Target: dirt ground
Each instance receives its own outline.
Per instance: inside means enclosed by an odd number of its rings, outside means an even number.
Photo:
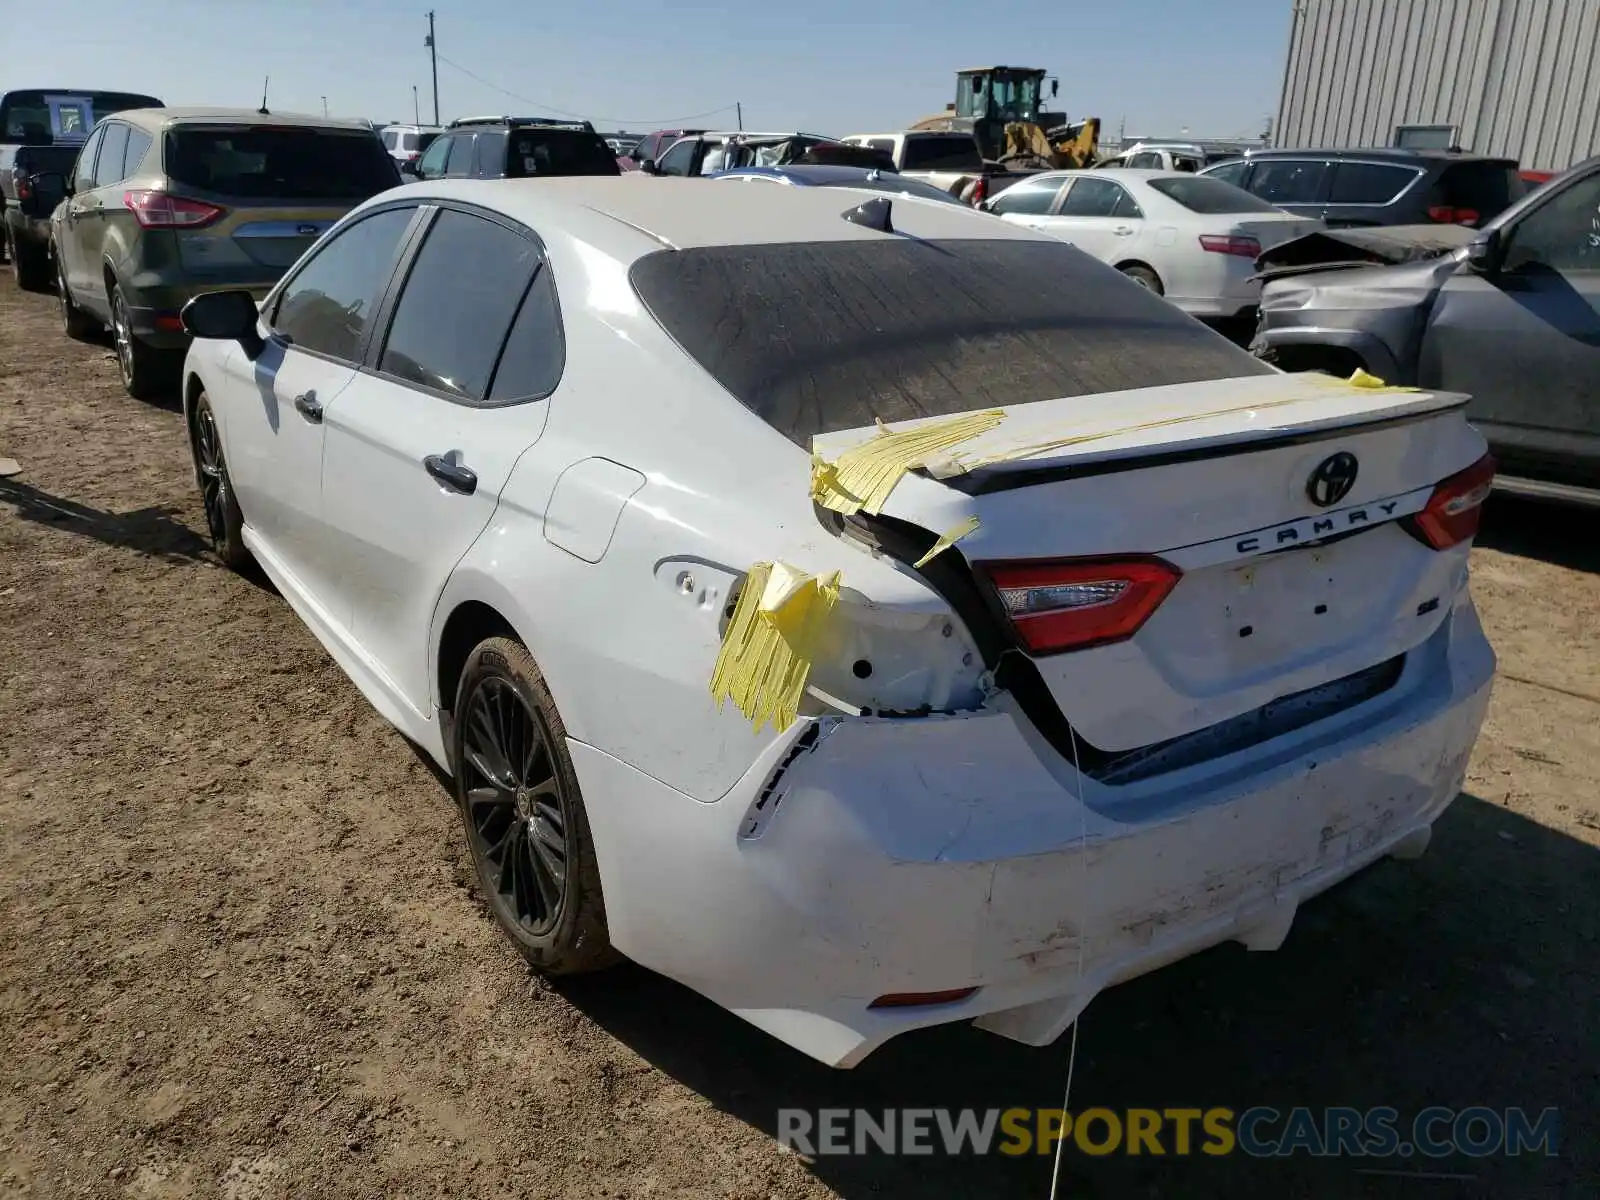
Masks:
[[[678,987],[631,966],[555,989],[533,978],[476,901],[453,804],[435,774],[370,708],[276,595],[213,564],[176,412],[124,396],[108,349],[65,341],[50,297],[21,294],[0,280],[0,451],[24,469],[0,485],[0,1196],[271,1197],[1042,1197],[1050,1187],[1046,1159],[799,1158],[774,1143],[779,1107],[1059,1106],[1068,1045],[1033,1051],[962,1026],[905,1037],[850,1073],[821,1068]],[[1072,1107],[1297,1105],[1559,1107],[1561,1156],[1402,1162],[1069,1156],[1063,1195],[1101,1197],[1596,1196],[1600,1174],[1600,521],[1565,510],[1495,500],[1472,584],[1503,668],[1467,785],[1421,862],[1383,865],[1308,907],[1281,952],[1253,956],[1230,945],[1113,991],[1092,1005],[1083,1023]]]

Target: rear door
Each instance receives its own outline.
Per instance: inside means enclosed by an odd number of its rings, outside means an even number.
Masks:
[[[548,396],[562,373],[564,351],[555,291],[538,237],[497,217],[454,205],[437,209],[410,265],[383,337],[367,352],[368,367],[329,405],[322,477],[327,544],[339,563],[337,617],[418,712],[430,712],[429,672],[424,649],[435,603],[456,564],[487,524],[517,457],[543,432]]]
[[[1465,264],[1444,284],[1424,339],[1418,382],[1472,393],[1469,416],[1482,427],[1502,459],[1503,472],[1591,487],[1600,486],[1600,167],[1558,188],[1501,230],[1505,257],[1499,272],[1487,277]]]
[[[374,330],[373,316],[388,285],[401,248],[418,210],[413,204],[368,213],[319,247],[274,296],[262,319],[267,345],[253,363],[238,349],[230,350],[224,368],[229,382],[217,399],[230,477],[246,521],[279,566],[293,576],[306,596],[326,614],[333,582],[343,569],[322,535],[322,471],[325,413],[351,382]]]
[[[214,210],[196,209],[194,221],[174,226],[183,275],[196,289],[244,287],[262,298],[283,273],[352,207],[399,182],[394,162],[371,131],[273,125],[193,123],[170,126],[164,136],[163,166],[170,193]]]
[[[1111,175],[1080,176],[1073,178],[1055,213],[1045,217],[1040,226],[1103,261],[1115,262],[1134,255],[1134,244],[1140,239],[1145,223],[1144,214],[1130,192]]]

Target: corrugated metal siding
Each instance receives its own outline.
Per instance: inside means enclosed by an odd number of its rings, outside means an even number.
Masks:
[[[1390,146],[1398,125],[1456,125],[1460,144],[1471,151],[1515,157],[1527,168],[1558,169],[1600,152],[1600,0],[1291,0],[1294,14],[1274,142],[1283,147]]]

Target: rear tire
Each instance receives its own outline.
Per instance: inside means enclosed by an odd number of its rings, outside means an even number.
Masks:
[[[119,368],[125,389],[133,398],[145,401],[156,400],[167,394],[176,380],[178,362],[172,354],[154,348],[139,340],[131,330],[131,312],[120,285],[113,283],[109,296],[112,315],[112,329]]]
[[[492,637],[474,647],[459,678],[449,750],[455,777],[455,790],[481,894],[499,926],[536,970],[549,975],[577,974],[610,966],[620,958],[609,942],[598,866],[578,781],[568,753],[565,728],[540,671],[525,647],[508,637]]]
[[[191,449],[213,550],[224,565],[235,572],[243,572],[251,565],[252,557],[242,538],[243,517],[228,475],[220,437],[208,396],[203,390],[196,399],[191,434]]]
[[[14,280],[20,289],[33,292],[45,292],[49,290],[51,275],[48,257],[44,249],[26,241],[18,242],[14,230],[7,226],[5,240]]]
[[[1148,290],[1159,296],[1164,294],[1164,288],[1158,275],[1151,269],[1141,264],[1129,264],[1120,268],[1123,274]]]
[[[66,280],[64,266],[58,251],[52,255],[56,263],[56,287],[64,334],[69,338],[78,341],[88,341],[98,336],[102,326],[73,302]]]

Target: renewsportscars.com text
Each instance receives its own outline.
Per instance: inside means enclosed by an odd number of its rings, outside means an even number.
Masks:
[[[870,1154],[919,1155],[1055,1154],[1057,1146],[1086,1155],[1174,1156],[1243,1154],[1254,1157],[1412,1157],[1557,1155],[1559,1110],[1430,1107],[1406,1118],[1395,1108],[1275,1108],[1262,1106],[1239,1110],[1224,1107],[1115,1110],[1097,1107],[1074,1113],[1056,1109],[781,1109],[778,1113],[778,1142],[808,1157]]]

